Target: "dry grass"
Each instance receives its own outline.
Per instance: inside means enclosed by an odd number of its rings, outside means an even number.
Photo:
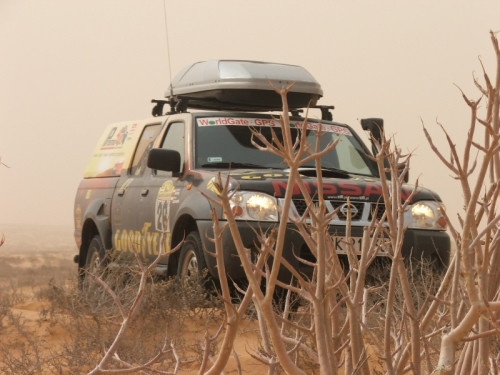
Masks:
[[[0,374],[79,374],[89,372],[100,359],[116,335],[121,319],[113,300],[101,287],[94,285],[82,291],[78,286],[76,265],[72,261],[72,242],[68,240],[65,247],[51,248],[52,241],[45,241],[45,228],[39,228],[37,235],[23,236],[23,231],[16,228],[7,237],[6,243],[0,250]],[[181,373],[191,373],[199,367],[206,332],[212,335],[217,331],[224,318],[219,301],[212,296],[208,296],[194,283],[182,286],[177,280],[151,280],[147,285],[143,302],[118,351],[121,360],[131,364],[143,363],[155,356],[165,343],[171,349],[162,356],[153,367],[165,371],[173,371],[179,357]],[[125,306],[129,305],[136,293],[139,277],[130,266],[106,272],[106,280],[113,288]],[[249,320],[243,325],[239,352],[247,358],[246,347],[258,347],[253,320]],[[45,243],[46,248],[30,245],[30,240]],[[215,353],[217,342],[213,341],[211,350]]]
[[[13,286],[7,293],[3,293],[0,308],[2,322],[0,346],[0,372],[7,374],[31,374],[50,373],[79,374],[90,371],[99,360],[116,335],[121,318],[114,302],[101,286],[93,286],[80,291],[76,278],[62,282],[53,279],[43,284],[36,280],[36,275],[56,274],[61,271],[58,267],[43,267],[43,271],[36,272],[22,282],[23,287]],[[203,337],[205,330],[216,330],[223,317],[216,300],[210,300],[198,289],[185,286],[181,288],[176,280],[148,282],[144,299],[136,318],[125,336],[119,349],[120,358],[127,363],[143,363],[155,356],[166,342],[174,347],[184,367],[189,367],[189,363],[198,363],[200,350],[198,342]],[[138,277],[131,272],[125,279],[121,271],[108,272],[106,279],[114,288],[124,305],[128,306],[134,297],[137,289]],[[176,358],[168,353],[157,362],[156,367],[166,370],[175,368]]]
[[[0,251],[0,283],[3,287],[0,298],[0,372],[7,374],[80,374],[90,371],[100,359],[114,338],[121,322],[121,317],[113,300],[100,286],[93,285],[82,290],[78,287],[76,266],[72,261],[72,251],[52,251],[47,240],[46,251],[3,247]],[[179,357],[180,373],[194,373],[198,371],[202,358],[203,348],[206,343],[205,333],[215,334],[225,317],[220,301],[204,292],[194,283],[183,286],[176,280],[151,280],[147,285],[143,302],[118,351],[121,360],[131,364],[141,364],[153,358],[165,344],[172,349],[161,356],[152,368],[164,371],[173,371]],[[268,367],[251,356],[264,353],[254,310],[250,306],[235,346],[244,373],[260,373]],[[372,335],[379,333],[383,327],[384,305],[387,281],[376,277],[388,273],[387,265],[372,269],[373,290],[366,303],[369,318],[367,327]],[[106,280],[113,288],[125,306],[129,306],[136,293],[139,278],[131,266],[106,272]],[[298,326],[306,327],[312,322],[311,307],[303,304],[290,315],[290,320]],[[425,292],[430,280],[425,270],[412,273],[423,282],[413,282],[420,294],[419,300],[423,306],[429,294]],[[308,373],[314,374],[319,371],[316,361],[301,349],[297,354],[297,359]],[[212,356],[216,355],[221,340],[215,340],[209,343]],[[238,363],[234,360],[228,367],[227,373],[237,373]],[[377,354],[374,348],[371,359],[376,369]],[[394,312],[395,319],[404,312],[402,308]],[[304,334],[304,345],[313,339]],[[287,326],[288,334],[294,326]],[[115,362],[116,368],[123,366]]]

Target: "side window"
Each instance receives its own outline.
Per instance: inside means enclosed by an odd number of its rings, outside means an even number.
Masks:
[[[346,136],[341,136],[335,150],[339,156],[339,168],[345,170],[350,171],[354,171],[365,174],[370,174],[371,172],[368,166],[360,153]]]
[[[130,174],[134,176],[138,176],[142,174],[145,169],[147,165],[147,158],[148,152],[151,148],[154,140],[158,134],[161,128],[161,124],[156,124],[152,125],[149,125],[145,127],[142,133],[135,152],[132,163],[131,167]]]
[[[165,137],[161,145],[161,148],[166,149],[177,151],[179,152],[181,161],[181,171],[183,167],[185,159],[185,124],[182,122],[174,122],[170,124],[169,123]],[[161,171],[157,171],[157,175],[160,176],[170,175],[170,172]]]

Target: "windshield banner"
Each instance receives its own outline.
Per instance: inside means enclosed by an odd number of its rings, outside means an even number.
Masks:
[[[197,118],[197,125],[201,127],[212,126],[237,126],[260,127],[282,127],[279,119],[267,118],[230,117],[205,117],[203,118]],[[352,136],[352,134],[349,129],[341,126],[329,124],[325,124],[318,122],[307,122],[307,129],[317,131],[321,128],[321,131]],[[302,128],[304,123],[303,121],[291,121],[290,123],[292,128]]]

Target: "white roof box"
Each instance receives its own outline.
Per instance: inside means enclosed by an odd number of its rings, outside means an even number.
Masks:
[[[317,100],[324,95],[321,86],[307,70],[301,66],[253,61],[229,60],[209,60],[196,63],[186,67],[174,78],[166,94],[167,97],[183,101],[189,108],[228,110],[282,110],[282,104],[281,97],[275,92],[274,88],[281,88],[293,84],[288,94],[288,104],[290,109],[301,108],[316,104]]]

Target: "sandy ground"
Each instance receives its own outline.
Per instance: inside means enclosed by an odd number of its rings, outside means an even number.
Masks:
[[[87,374],[97,362],[85,363],[80,367],[72,368],[60,367],[60,359],[57,365],[52,367],[46,358],[74,347],[74,351],[68,354],[72,363],[76,362],[80,351],[74,331],[67,327],[76,318],[70,311],[53,313],[54,299],[48,297],[51,291],[58,293],[65,291],[70,295],[77,290],[77,267],[73,260],[76,250],[71,228],[46,226],[25,226],[0,224],[0,239],[3,232],[6,241],[0,248],[0,374]],[[261,342],[258,324],[255,319],[246,318],[242,323],[234,347],[234,354],[230,359],[225,369],[225,374],[238,374],[241,367],[241,374],[268,374],[268,367],[253,357],[259,353]],[[199,374],[201,346],[206,337],[207,327],[211,336],[217,332],[221,320],[207,318],[207,314],[192,314],[188,311],[189,316],[182,319],[182,327],[176,330],[181,332],[185,360],[182,364],[179,374]],[[110,322],[112,338],[118,329],[116,322]],[[148,339],[147,334],[142,336],[141,341],[133,335],[134,339],[141,344]],[[309,374],[316,373],[310,365],[303,369]],[[158,319],[168,318],[161,309],[161,315]],[[213,358],[219,350],[215,349],[211,352]],[[102,358],[97,350],[96,362]],[[380,367],[374,361],[374,368]],[[9,313],[5,312],[8,305]]]
[[[64,326],[47,317],[47,312],[51,304],[40,295],[40,291],[48,288],[53,283],[71,288],[75,285],[77,268],[73,260],[76,251],[71,228],[44,226],[25,226],[0,224],[0,235],[4,233],[5,243],[0,248],[0,300],[4,301],[9,300],[10,318],[4,312],[0,317],[0,352],[21,353],[31,339],[41,344],[36,346],[42,351],[39,355],[43,356],[45,351],[53,351],[66,345],[71,338]],[[235,348],[242,369],[244,374],[254,374],[267,372],[266,368],[251,357],[250,352],[257,350],[259,345],[258,332],[255,321],[247,321],[242,326]],[[37,368],[34,360],[26,360],[17,364],[10,364],[10,374],[39,373],[42,369]],[[185,331],[195,343],[204,340],[205,332],[201,323],[193,321],[191,327]],[[198,365],[193,363],[183,366],[182,374],[198,373]],[[237,363],[233,357],[227,367],[227,374],[236,373]],[[59,370],[42,370],[43,373],[59,373]],[[4,365],[0,354],[0,374]],[[82,373],[86,373],[89,369],[82,369]],[[29,366],[36,367],[28,370]]]

